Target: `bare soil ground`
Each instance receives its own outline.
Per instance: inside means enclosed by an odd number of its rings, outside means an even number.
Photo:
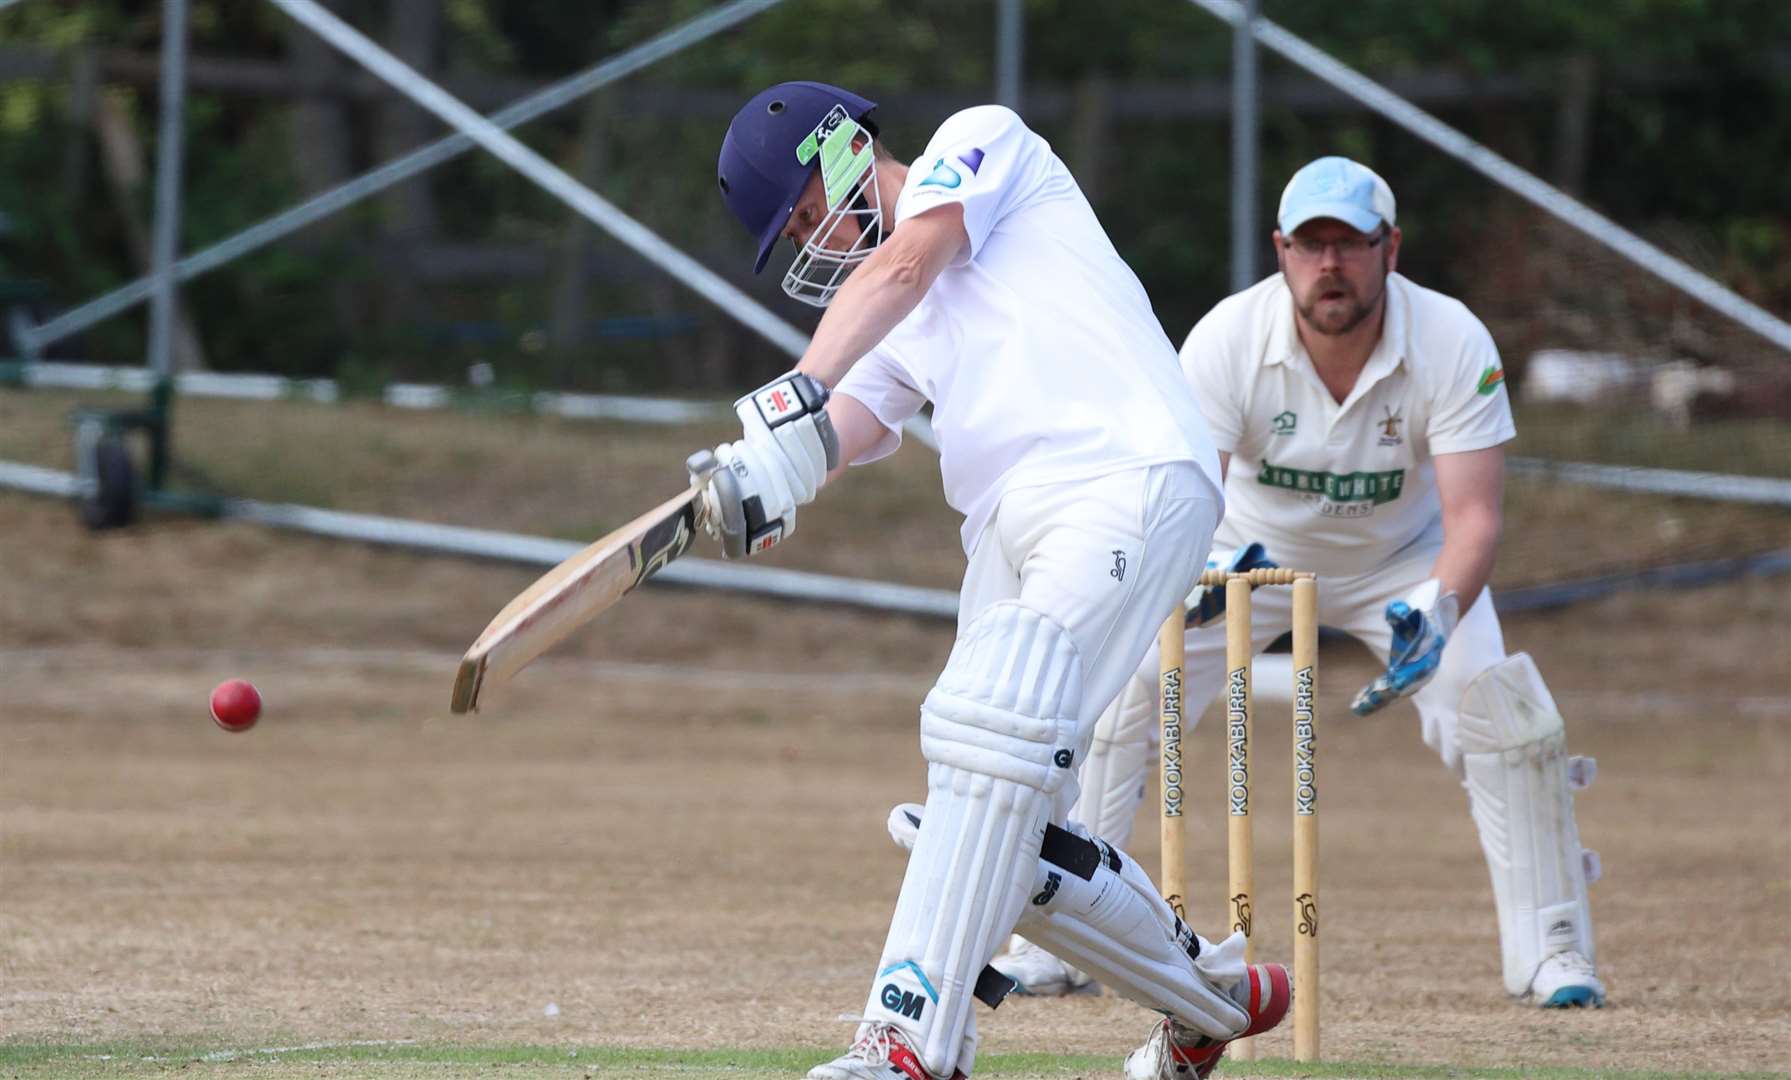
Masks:
[[[63,1043],[171,1036],[239,1045],[361,1039],[695,1047],[837,1046],[850,1030],[832,1017],[859,1007],[903,867],[882,828],[888,805],[922,794],[915,710],[950,645],[949,628],[913,620],[648,588],[497,694],[480,718],[451,718],[445,707],[455,657],[530,573],[174,519],[104,538],[80,533],[67,506],[0,493],[0,1040]],[[1510,620],[1508,644],[1537,654],[1569,718],[1572,749],[1599,758],[1601,777],[1579,800],[1579,824],[1606,867],[1593,899],[1611,1007],[1596,1013],[1544,1013],[1512,1006],[1500,990],[1490,892],[1462,792],[1421,743],[1410,710],[1359,722],[1343,706],[1370,669],[1357,648],[1327,648],[1322,664],[1324,1055],[1365,1062],[1734,1071],[1791,1068],[1791,583],[1777,579],[1681,593],[1629,594],[1567,612]],[[444,427],[431,442],[404,420],[392,434],[388,477],[347,454],[340,469],[362,479],[338,489],[324,458],[373,436],[338,418],[280,456],[218,419],[211,430],[252,450],[211,453],[209,466],[244,487],[310,484],[340,505],[549,532],[596,531],[607,514],[564,496],[561,459],[620,520],[660,486],[634,477],[620,435],[589,434],[591,455],[552,451],[489,467],[480,453],[525,442],[521,428]],[[957,563],[950,517],[866,484],[857,501],[818,506],[787,556],[812,566],[939,585]],[[1149,1026],[1143,1011],[1110,995],[1061,1001],[1012,1000],[982,1022],[985,1050],[1113,1054],[1113,1065]],[[1272,900],[1286,895],[1289,854],[1284,771],[1267,765],[1258,859],[1266,957],[1286,956],[1292,937]],[[1217,792],[1193,830],[1197,926],[1218,927],[1224,843]],[[269,704],[256,730],[226,736],[204,716],[206,690],[229,675],[255,679]],[[0,456],[53,458],[62,435],[1,393]],[[930,462],[904,453],[887,471],[898,491],[937,492]],[[443,463],[425,448],[469,456],[460,484],[416,479]],[[1207,724],[1190,751],[1218,777],[1217,728]],[[1146,822],[1134,855],[1155,867],[1155,827]],[[1262,1039],[1265,1054],[1291,1053],[1280,1031]]]

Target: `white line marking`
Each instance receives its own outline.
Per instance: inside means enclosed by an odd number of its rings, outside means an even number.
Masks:
[[[180,1062],[199,1061],[211,1063],[231,1061],[250,1056],[270,1056],[283,1054],[335,1049],[416,1045],[418,1040],[410,1039],[393,1040],[369,1040],[321,1042],[293,1046],[253,1048],[240,1050],[222,1050],[201,1054],[196,1057],[189,1055],[143,1055],[133,1059],[149,1062]],[[89,1060],[108,1061],[117,1059],[115,1055],[107,1054],[83,1055]]]
[[[241,1057],[258,1055],[269,1056],[282,1054],[332,1049],[399,1046],[417,1044],[415,1039],[396,1040],[361,1040],[341,1042],[320,1042],[295,1046],[258,1048],[236,1051],[217,1051],[199,1056],[198,1060],[208,1062],[221,1062],[235,1060]]]

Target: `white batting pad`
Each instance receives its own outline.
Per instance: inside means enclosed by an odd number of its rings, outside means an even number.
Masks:
[[[1071,820],[1084,824],[1090,833],[1123,848],[1129,843],[1137,812],[1146,795],[1148,776],[1158,738],[1158,688],[1153,678],[1134,676],[1099,718],[1079,774],[1080,795],[1068,815]],[[1184,719],[1185,729],[1192,730],[1193,722]]]
[[[1245,1029],[1249,1018],[1225,990],[1245,977],[1244,938],[1238,933],[1217,946],[1203,940],[1179,920],[1135,861],[1104,842],[1053,828],[1040,863],[1045,883],[1034,892],[1017,928],[1024,935],[1132,1001],[1174,1017],[1178,1022],[1216,1039],[1229,1039]]]
[[[1477,676],[1464,691],[1457,727],[1466,787],[1490,872],[1499,917],[1505,987],[1513,996],[1526,994],[1540,962],[1557,952],[1578,951],[1589,961],[1595,959],[1586,874],[1597,858],[1582,851],[1574,817],[1563,721],[1530,656],[1519,652]],[[1589,782],[1590,768],[1575,769]]]
[[[1243,1028],[1248,1018],[1221,988],[1232,986],[1245,976],[1243,935],[1234,934],[1215,947],[1180,922],[1133,859],[1072,823],[1067,829],[1049,825],[1018,930],[1032,940],[1130,999],[1216,1038],[1228,1038]],[[909,802],[892,808],[888,828],[898,847],[911,848],[926,810]]]
[[[928,795],[886,944],[863,1016],[902,1028],[927,1070],[938,1076],[952,1076],[969,1034],[975,979],[1013,928],[1038,868],[1038,854],[1056,791],[1070,775],[1074,763],[1075,717],[1081,698],[1081,659],[1072,638],[1050,618],[1016,601],[993,604],[963,629],[940,679],[921,709],[922,750],[929,762]]]
[[[1048,793],[1055,793],[1069,777],[1075,761],[1076,713],[1081,705],[1082,662],[1072,636],[1048,616],[1015,600],[994,603],[961,632],[941,677],[923,704],[921,723],[922,750],[926,760],[1005,780]]]

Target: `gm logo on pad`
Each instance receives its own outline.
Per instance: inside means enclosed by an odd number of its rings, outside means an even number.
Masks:
[[[901,989],[894,983],[884,984],[880,992],[881,1005],[892,1012],[917,1021],[921,1019],[926,1001],[925,996]]]

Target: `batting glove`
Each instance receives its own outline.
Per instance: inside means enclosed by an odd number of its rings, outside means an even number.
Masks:
[[[744,438],[692,456],[687,464],[694,478],[711,476],[703,497],[705,527],[722,541],[724,557],[739,558],[765,551],[795,532],[796,508],[811,501],[838,459],[837,438],[825,408],[829,393],[821,383],[804,374],[791,371],[735,402],[735,410],[742,423]]]

